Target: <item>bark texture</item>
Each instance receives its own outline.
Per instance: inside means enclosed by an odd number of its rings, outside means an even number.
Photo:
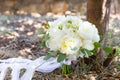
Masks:
[[[98,60],[99,64],[103,65],[103,66],[107,67],[113,58],[111,57],[110,59],[109,56],[111,56],[110,54],[108,57],[107,59],[104,58],[108,55],[103,51],[103,46],[104,48],[107,44],[106,43],[108,39],[107,36],[108,36],[107,31],[108,33],[109,24],[109,20],[110,10],[111,4],[111,0],[88,0],[87,5],[87,20],[92,23],[95,24],[98,29],[99,33],[104,36],[101,40],[102,44],[103,44],[101,50],[100,49],[99,54],[96,54],[96,60]],[[115,54],[111,54],[113,55]]]
[[[103,7],[102,9],[104,0],[88,0],[87,5],[87,20],[92,23],[95,24],[98,29],[100,33],[103,33],[102,27],[102,23],[103,11]]]

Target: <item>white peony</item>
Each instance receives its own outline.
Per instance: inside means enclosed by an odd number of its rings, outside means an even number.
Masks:
[[[79,56],[82,57],[88,57],[88,55],[83,53],[80,53],[79,55],[78,51],[82,48],[84,48],[88,50],[93,50],[94,48],[94,42],[98,42],[100,39],[97,28],[95,27],[96,26],[87,21],[84,21],[79,18],[75,16],[64,16],[62,17],[57,19],[51,22],[47,22],[49,23],[50,27],[47,31],[47,35],[48,33],[50,38],[46,41],[46,46],[52,51],[60,51],[62,53],[67,55],[67,59],[74,60],[78,58]]]
[[[49,34],[49,37],[52,38],[58,37],[59,38],[63,37],[65,35],[64,32],[63,32],[60,30],[56,28],[49,28],[49,31],[48,29],[47,34]]]
[[[89,50],[93,50],[94,48],[94,43],[90,40],[84,40],[83,43],[82,47]]]
[[[70,28],[73,30],[78,30],[80,25],[81,25],[82,21],[81,19],[75,16],[67,16],[66,19],[65,24],[65,28],[71,29]]]
[[[87,21],[86,21],[82,23],[79,28],[78,32],[81,37],[82,38],[86,40],[91,40],[95,42],[98,42],[100,40],[100,36],[99,38],[97,27],[96,29],[95,25],[92,24]]]
[[[60,48],[60,39],[55,39],[57,38],[53,39],[50,39],[46,41],[46,45],[50,50],[51,51],[58,51]]]
[[[82,46],[82,43],[80,39],[78,38],[74,38],[70,36],[65,36],[62,40],[60,50],[61,52],[67,54],[68,55],[72,54],[76,54],[81,46]]]

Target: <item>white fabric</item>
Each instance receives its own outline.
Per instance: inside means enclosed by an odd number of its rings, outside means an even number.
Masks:
[[[11,68],[12,70],[11,76],[11,80],[31,80],[33,76],[35,71],[43,72],[46,73],[51,72],[57,68],[58,68],[62,65],[60,64],[65,64],[70,65],[71,63],[71,61],[70,60],[61,62],[62,63],[58,63],[56,58],[51,58],[47,60],[44,60],[44,57],[46,56],[44,56],[37,58],[38,59],[32,61],[32,60],[17,58],[12,58],[4,60],[0,60],[0,80],[4,80],[6,73],[8,68]],[[21,69],[26,69],[25,73],[19,78],[19,76]]]

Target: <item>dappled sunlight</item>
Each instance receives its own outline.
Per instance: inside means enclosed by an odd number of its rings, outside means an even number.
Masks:
[[[47,12],[46,16],[48,17],[52,17],[54,14],[51,12]]]
[[[25,48],[19,51],[21,56],[25,57],[26,56],[31,52],[30,48]]]
[[[20,37],[19,33],[15,32],[10,33],[15,37]]]
[[[11,31],[11,29],[9,28],[4,27],[6,26],[0,26],[0,34],[3,35],[1,34],[5,35],[3,34],[9,34]]]
[[[2,0],[1,2],[0,0],[0,59],[15,58],[21,58],[33,60],[45,55],[50,51],[50,48],[42,48],[40,43],[44,42],[44,37],[47,30],[46,25],[49,22],[55,21],[55,20],[64,16],[73,15],[71,16],[76,16],[81,19],[86,21],[87,19],[87,0],[27,0],[22,0],[24,1],[18,0],[9,0],[11,1],[6,0]],[[98,63],[95,58],[89,60],[89,58],[87,62],[91,61],[87,66],[82,64],[84,63],[85,62],[86,63],[86,61],[78,58],[79,63],[75,61],[75,65],[73,64],[72,64],[71,68],[75,68],[70,75],[65,75],[64,78],[60,72],[59,73],[60,70],[58,69],[53,72],[49,73],[41,73],[35,72],[33,79],[38,80],[45,79],[58,80],[56,79],[64,80],[65,78],[75,80],[79,80],[81,77],[92,80],[97,79],[95,78],[99,76],[96,69],[95,68],[96,72],[92,71],[88,72],[87,73],[87,69],[88,67],[88,71],[93,68],[90,66],[94,67],[94,64],[96,68],[97,67],[101,64],[96,64]],[[115,48],[120,46],[120,6],[118,2],[118,0],[115,1],[113,0],[111,10],[108,29],[108,33],[106,43],[108,45],[111,47]],[[66,30],[64,30],[64,36],[65,36],[62,42],[61,41],[61,46],[60,50],[61,50],[66,53],[68,49],[72,54],[72,50],[76,51],[76,47],[71,48],[72,44],[78,47],[78,42],[80,45],[80,42],[82,46],[80,49],[84,47],[90,47],[87,45],[90,45],[94,40],[89,41],[87,38],[85,42],[84,36],[82,36],[79,34],[83,34],[83,30],[84,32],[85,30],[84,35],[88,34],[88,37],[91,38],[90,34],[95,34],[93,30],[90,33],[88,29],[82,30],[83,27],[81,27],[79,32],[73,31],[73,33]],[[111,72],[106,72],[107,68],[103,69],[103,65],[102,68],[100,66],[100,77],[101,76],[105,75],[110,76],[106,74]],[[60,44],[60,42],[62,38],[58,38],[57,40],[52,42],[52,46],[56,48],[58,41]],[[111,67],[112,63],[108,68],[109,71],[112,71],[112,76],[116,75],[116,74]],[[74,27],[74,23],[78,24],[76,20],[73,24],[70,19],[70,22],[73,26],[72,25],[73,29],[77,26]],[[55,38],[61,36],[55,32],[54,35]],[[102,48],[100,46],[97,52],[98,54]],[[54,24],[55,28],[58,23],[56,22],[57,23]],[[76,36],[78,36],[79,35],[79,38],[75,39]],[[91,65],[92,61],[96,63]],[[54,30],[50,32],[52,35]],[[66,36],[69,32],[69,36],[66,37]],[[48,43],[42,45],[47,45],[48,47]],[[75,33],[77,33],[77,35],[73,35]],[[100,35],[103,37],[106,35]],[[79,42],[78,39],[82,39]],[[74,37],[72,38],[68,39],[70,38],[68,37]],[[105,70],[103,72],[102,74],[102,70]],[[40,28],[41,29],[43,30],[41,32]],[[97,15],[97,11],[95,11],[96,13]],[[69,24],[69,22],[65,25]],[[102,45],[105,43],[101,43]],[[60,27],[57,28],[61,28],[61,25]],[[96,40],[96,37],[92,37],[95,38]],[[73,57],[73,54],[72,56],[69,57]],[[89,27],[88,24],[87,27]],[[67,53],[70,54],[70,52]],[[79,70],[77,69],[80,68]],[[110,79],[105,79],[108,80]]]
[[[31,16],[35,17],[38,18],[36,17],[40,17],[42,16],[38,13],[31,13]]]
[[[18,14],[22,14],[26,15],[28,13],[25,11],[21,10],[16,12]]]
[[[22,31],[24,31],[25,27],[26,26],[22,26],[19,28],[20,27],[16,28],[15,29],[15,30]]]
[[[41,28],[42,24],[41,23],[37,23],[33,25],[35,26],[34,27],[37,29]]]
[[[114,29],[115,34],[116,33],[119,33],[120,31],[120,29],[118,28]]]
[[[33,20],[31,19],[29,19],[25,21],[24,24],[32,25],[33,24]]]
[[[32,32],[27,32],[28,37],[29,36],[35,34]]]

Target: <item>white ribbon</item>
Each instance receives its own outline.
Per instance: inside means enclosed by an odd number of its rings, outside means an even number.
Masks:
[[[8,68],[11,68],[12,70],[11,76],[11,80],[31,80],[33,76],[35,71],[44,72],[42,73],[47,73],[51,72],[57,68],[58,68],[62,65],[60,64],[65,64],[70,65],[71,63],[71,61],[70,60],[61,62],[62,63],[58,63],[56,58],[53,58],[53,57],[47,60],[44,60],[44,57],[46,56],[42,56],[38,58],[37,59],[32,61],[33,60],[26,59],[16,58],[12,58],[4,60],[0,60],[0,80],[4,80],[6,73]],[[19,76],[21,69],[26,69],[25,73],[19,78]]]

